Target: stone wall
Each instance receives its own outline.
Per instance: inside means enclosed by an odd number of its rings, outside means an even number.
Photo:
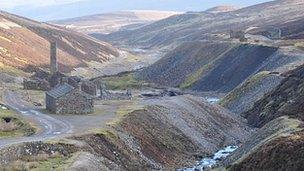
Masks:
[[[230,33],[230,38],[241,39],[245,39],[245,32],[243,31],[235,31],[231,30]]]
[[[93,113],[94,111],[94,102],[92,98],[77,89],[75,89],[70,93],[56,100],[56,114],[86,114]]]
[[[46,105],[46,109],[53,113],[56,113],[57,108],[56,107],[56,99],[55,98],[50,96],[47,94],[46,93],[46,97],[45,101]]]
[[[50,85],[48,81],[40,79],[24,79],[23,82],[23,86],[25,90],[39,90],[46,91],[50,89]]]
[[[97,95],[97,84],[96,86],[93,82],[87,81],[83,82],[82,82],[81,86],[81,90],[86,93],[90,95],[95,96]]]
[[[130,90],[129,89],[126,93],[116,92],[111,92],[104,89],[101,89],[100,92],[100,99],[103,100],[131,100],[132,98],[132,94]]]

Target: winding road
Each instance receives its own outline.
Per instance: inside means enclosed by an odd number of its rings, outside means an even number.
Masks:
[[[43,141],[54,138],[60,137],[65,135],[70,134],[73,132],[73,126],[70,124],[61,120],[52,117],[42,113],[26,105],[26,104],[22,99],[18,93],[10,91],[6,91],[4,94],[4,103],[11,109],[15,110],[23,116],[26,120],[30,120],[34,122],[39,128],[39,132],[31,136],[27,137],[6,138],[0,139],[0,149],[13,145],[26,142]]]

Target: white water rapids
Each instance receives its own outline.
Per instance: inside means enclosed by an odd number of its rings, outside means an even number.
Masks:
[[[178,171],[204,171],[206,169],[211,168],[217,164],[218,162],[219,161],[227,157],[228,156],[238,148],[237,146],[229,146],[225,148],[221,150],[220,150],[213,155],[213,157],[211,157],[203,158],[202,160],[198,161],[196,165],[192,167],[180,169],[176,170]]]

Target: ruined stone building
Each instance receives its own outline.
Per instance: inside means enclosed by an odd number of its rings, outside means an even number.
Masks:
[[[132,98],[132,93],[130,89],[127,90],[126,93],[120,92],[115,92],[107,90],[105,85],[100,85],[100,94],[99,99],[104,100],[131,100]]]
[[[86,114],[93,113],[94,111],[94,100],[92,96],[84,92],[79,89],[72,86],[66,83],[59,85],[46,93],[46,109],[56,114]]]
[[[84,92],[93,96],[96,96],[97,94],[97,86],[94,82],[90,81],[85,81],[81,82],[81,90]]]
[[[23,80],[23,85],[24,89],[29,90],[45,90],[43,91],[49,90],[59,84],[61,79],[66,76],[64,74],[59,72],[58,70],[57,55],[57,46],[55,42],[51,42],[50,45],[50,72],[45,71],[41,70],[36,71],[31,77]]]
[[[230,30],[230,34],[229,32],[230,36],[230,38],[235,39],[244,39],[245,38],[245,34],[247,34],[243,31],[238,31]]]

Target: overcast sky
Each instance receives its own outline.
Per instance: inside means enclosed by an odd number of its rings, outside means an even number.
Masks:
[[[215,6],[222,5],[232,5],[240,7],[243,7],[264,2],[268,1],[270,0],[0,0],[0,9],[5,10],[12,13],[30,18],[41,21],[45,21],[76,17],[87,15],[110,12],[112,11],[131,10],[156,10],[179,11],[202,11]]]

